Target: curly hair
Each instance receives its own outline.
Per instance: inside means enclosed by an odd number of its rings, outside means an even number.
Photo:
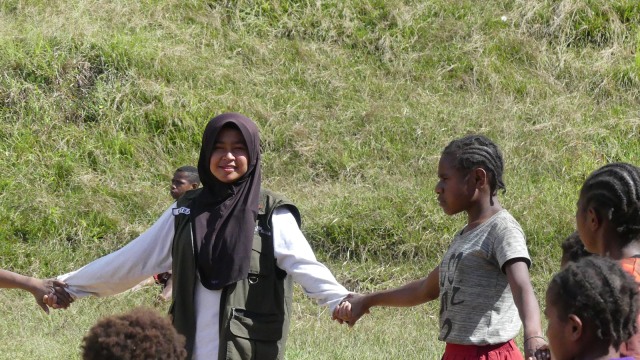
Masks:
[[[578,232],[574,230],[574,232],[564,239],[561,245],[562,251],[562,262],[565,263],[571,262],[575,262],[583,258],[592,254],[588,252],[585,248],[583,243],[579,236]]]
[[[498,190],[506,191],[506,187],[502,178],[504,169],[504,163],[502,154],[498,147],[493,141],[482,135],[469,135],[462,138],[451,141],[445,148],[442,153],[442,157],[450,155],[455,157],[455,167],[466,172],[478,167],[484,169],[489,175],[489,182],[491,198],[491,203],[493,206],[493,201],[492,197],[496,195]]]
[[[585,205],[594,208],[600,216],[606,217],[615,227],[616,231],[620,236],[620,240],[627,243],[640,237],[640,168],[627,163],[612,163],[602,167],[590,174],[584,183],[580,191],[580,197]]]
[[[102,319],[93,326],[83,340],[83,360],[153,360],[157,359],[166,360],[184,360],[187,355],[184,336],[178,334],[168,318],[162,316],[150,309],[138,308],[124,314],[111,316]]]
[[[556,306],[560,317],[567,318],[571,313],[580,318],[586,326],[590,326],[599,339],[606,340],[618,350],[621,344],[633,336],[636,331],[636,321],[638,313],[638,286],[630,275],[621,268],[618,263],[610,259],[598,256],[590,256],[573,263],[569,263],[566,268],[555,275],[549,285],[548,296],[551,303]]]

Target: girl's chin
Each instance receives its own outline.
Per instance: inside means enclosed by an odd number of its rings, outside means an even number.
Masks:
[[[235,182],[238,178],[235,173],[231,173],[233,174],[222,174],[214,176],[220,181],[220,182],[229,184]]]

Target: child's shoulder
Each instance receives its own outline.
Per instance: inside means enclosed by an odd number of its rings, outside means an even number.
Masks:
[[[493,221],[497,226],[514,226],[519,228],[521,227],[519,223],[511,213],[506,209],[502,209],[495,214],[493,216],[489,221]]]
[[[491,224],[491,229],[499,234],[509,234],[515,232],[521,233],[524,237],[524,232],[521,225],[519,223],[512,215],[508,210],[502,209],[492,217],[489,221]]]
[[[185,192],[185,194],[176,201],[178,207],[186,206],[186,205],[191,203],[191,201],[199,197],[202,192],[204,188],[200,188],[191,190]]]

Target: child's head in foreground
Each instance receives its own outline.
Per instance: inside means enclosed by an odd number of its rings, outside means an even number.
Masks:
[[[168,318],[159,314],[154,310],[139,308],[124,314],[111,316],[102,319],[93,326],[83,340],[83,360],[153,360],[157,359],[170,360],[184,360],[187,355],[184,336],[178,334]]]
[[[562,252],[561,265],[560,263],[562,269],[571,262],[576,262],[585,257],[593,255],[586,250],[582,241],[579,236],[578,232],[575,231],[567,237],[561,244]]]
[[[554,360],[581,359],[586,355],[618,356],[620,345],[628,340],[636,331],[636,320],[638,313],[638,291],[636,282],[613,260],[598,256],[588,256],[576,262],[571,262],[561,271],[554,276],[547,288],[545,314],[548,320],[547,336]]]
[[[640,239],[640,168],[627,163],[612,163],[602,167],[590,174],[581,188],[576,213],[576,223],[579,234],[586,248],[590,252],[602,255],[614,249],[620,249],[632,242]]]

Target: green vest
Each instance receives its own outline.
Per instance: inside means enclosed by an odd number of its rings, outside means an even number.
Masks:
[[[300,214],[295,206],[268,190],[262,190],[260,194],[260,203],[256,229],[254,235],[249,274],[247,278],[229,285],[222,290],[219,325],[219,360],[284,359],[284,350],[289,328],[293,283],[291,277],[283,270],[277,267],[274,252],[271,225],[271,217],[276,207],[287,206],[300,226]],[[196,319],[196,310],[194,306],[194,292],[197,279],[193,235],[190,218],[186,210],[193,198],[197,196],[202,189],[186,192],[178,202],[175,211],[175,233],[172,250],[173,301],[170,311],[175,329],[186,337],[186,347],[191,359],[195,339]]]

